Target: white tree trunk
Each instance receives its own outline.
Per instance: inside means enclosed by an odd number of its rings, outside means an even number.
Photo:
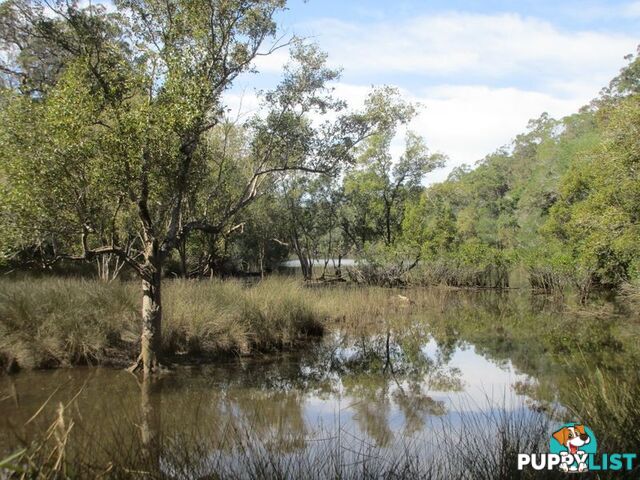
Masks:
[[[158,370],[161,351],[162,306],[161,301],[161,268],[157,268],[150,280],[142,279],[142,286],[143,293],[142,308],[141,358],[145,376]]]

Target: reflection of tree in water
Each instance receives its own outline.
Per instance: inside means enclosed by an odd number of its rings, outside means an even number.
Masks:
[[[248,448],[257,440],[268,450],[283,453],[304,449],[312,432],[304,417],[304,404],[310,396],[326,400],[334,399],[336,394],[350,399],[349,411],[353,412],[353,419],[362,431],[380,447],[388,446],[395,436],[390,418],[395,410],[403,416],[402,436],[423,430],[427,416],[445,414],[444,404],[429,397],[428,390],[437,384],[438,390],[459,389],[459,371],[447,368],[446,357],[438,350],[429,357],[423,348],[429,337],[422,328],[389,329],[382,333],[354,336],[339,333],[288,361],[259,362],[236,366],[238,371],[215,371],[211,376],[225,375],[218,386],[202,385],[202,397],[196,400],[193,394],[188,396],[187,405],[182,398],[183,389],[176,385],[175,392],[165,390],[166,404],[172,406],[172,412],[183,411],[180,421],[193,423],[214,449],[229,453]],[[207,375],[196,374],[193,378],[179,381],[191,387]],[[190,420],[183,412],[193,412]]]
[[[429,395],[434,391],[457,391],[461,389],[461,372],[448,366],[457,348],[473,343],[476,352],[499,364],[508,359],[522,371],[526,365],[536,366],[536,373],[544,370],[550,356],[544,354],[546,347],[536,334],[531,338],[530,326],[534,320],[551,320],[559,315],[554,310],[532,313],[531,305],[518,299],[509,302],[504,298],[483,303],[482,293],[469,298],[461,294],[450,308],[443,308],[440,315],[427,322],[413,321],[400,325],[392,323],[380,325],[372,332],[333,332],[323,342],[290,357],[264,361],[246,360],[236,365],[238,372],[225,366],[214,375],[195,374],[194,378],[180,380],[182,386],[173,393],[163,392],[176,397],[164,401],[163,405],[171,405],[171,413],[163,412],[163,417],[180,416],[180,422],[191,422],[200,428],[198,436],[209,450],[231,454],[258,448],[285,454],[314,448],[312,427],[305,422],[304,407],[309,398],[332,401],[337,395],[348,400],[346,411],[365,439],[380,448],[394,448],[394,441],[425,430],[428,417],[447,414],[445,405]],[[184,388],[201,389],[203,398],[197,402],[199,413],[186,420],[193,410],[194,394],[184,395]],[[536,391],[545,386],[545,395],[531,391],[531,386],[521,392],[537,397],[552,397],[555,389],[537,382]],[[216,385],[194,386],[203,379],[216,378]],[[521,338],[518,331],[526,327],[530,337]]]
[[[139,384],[140,388],[140,435],[142,460],[153,474],[160,472],[160,463],[162,443],[161,435],[162,429],[161,404],[162,386],[162,378],[150,378],[150,376],[145,375]]]
[[[246,435],[260,439],[267,449],[282,453],[304,448],[308,431],[303,414],[303,394],[296,390],[282,391],[273,391],[257,389],[234,389],[227,392],[219,399],[219,419],[227,419],[226,425],[220,423],[229,435],[222,439],[224,444],[230,446],[229,439],[242,438]]]
[[[226,385],[216,390],[202,390],[185,395],[179,391],[165,393],[164,405],[171,405],[164,412],[165,431],[175,432],[181,437],[165,438],[167,442],[184,445],[190,444],[194,447],[206,445],[210,449],[230,453],[249,448],[257,442],[270,451],[282,453],[304,448],[308,432],[303,413],[304,394],[297,390],[274,390],[232,385]]]
[[[390,417],[395,406],[401,413],[404,419],[402,435],[409,435],[423,430],[427,416],[444,415],[446,410],[443,402],[434,400],[427,392],[435,385],[438,390],[459,390],[461,386],[459,370],[446,368],[451,355],[438,349],[432,359],[423,349],[430,338],[423,325],[414,325],[404,329],[388,327],[385,333],[354,336],[346,334],[336,334],[331,341],[326,342],[311,364],[305,365],[304,370],[318,381],[330,379],[342,386],[329,391],[341,390],[343,395],[354,400],[348,408],[354,412],[353,420],[357,422],[363,432],[380,447],[388,446],[394,438]]]
[[[353,418],[358,424],[363,432],[374,441],[377,446],[386,447],[390,443],[394,436],[389,424],[389,416],[391,412],[391,405],[389,392],[390,384],[383,377],[363,374],[345,378],[343,384],[346,394],[355,400],[348,406],[354,413]]]
[[[349,335],[345,333],[333,335],[297,354],[250,359],[224,364],[187,368],[139,383],[135,376],[106,369],[91,370],[89,377],[81,370],[54,372],[50,377],[52,384],[60,384],[59,376],[73,376],[74,382],[64,389],[74,392],[89,378],[88,386],[78,401],[79,418],[70,449],[91,451],[95,465],[105,465],[114,458],[131,469],[172,475],[179,465],[191,465],[190,472],[207,474],[215,458],[228,459],[239,453],[256,449],[283,454],[313,450],[316,433],[305,417],[305,406],[310,399],[335,401],[337,394],[350,400],[349,410],[358,429],[379,447],[391,446],[398,433],[393,415],[403,419],[401,436],[422,430],[427,416],[445,414],[444,405],[428,396],[434,382],[454,388],[459,381],[455,372],[447,368],[444,354],[439,350],[426,356],[423,346],[431,339],[423,327],[396,328],[392,326],[372,334]]]
[[[600,302],[587,308],[573,305],[571,295],[559,301],[557,297],[512,290],[500,293],[492,291],[456,292],[439,299],[441,313],[432,318],[431,327],[433,335],[441,346],[454,339],[461,345],[473,345],[474,352],[500,367],[508,367],[529,378],[524,381],[517,381],[511,386],[515,394],[526,396],[524,400],[534,411],[562,412],[562,404],[572,404],[576,398],[577,379],[596,368],[627,381],[626,369],[638,364],[638,347],[631,342],[624,342],[623,325],[630,312],[618,311],[620,304]],[[435,302],[431,299],[424,302],[424,311],[429,311]]]
[[[304,450],[307,446],[308,430],[304,419],[302,405],[305,396],[298,390],[278,390],[241,387],[241,381],[223,384],[217,389],[213,389],[201,378],[193,382],[176,381],[170,377],[144,381],[140,383],[139,401],[140,415],[136,421],[140,432],[140,454],[131,459],[127,452],[113,453],[125,449],[124,445],[113,445],[109,447],[113,455],[120,458],[137,470],[148,472],[152,478],[166,476],[172,477],[183,468],[188,468],[188,472],[184,472],[184,479],[196,476],[209,476],[213,465],[225,458],[229,461],[236,454],[247,455],[250,451],[260,455],[266,452],[281,454]]]
[[[393,391],[393,397],[396,404],[402,412],[405,420],[404,433],[410,435],[422,431],[425,425],[425,416],[429,415],[434,416],[442,416],[447,412],[443,402],[434,400],[432,397],[424,393],[419,384],[413,383],[406,388]]]

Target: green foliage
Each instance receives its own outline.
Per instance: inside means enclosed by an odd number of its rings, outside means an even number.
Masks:
[[[418,201],[408,207],[403,226],[404,241],[422,250],[421,282],[485,286],[508,285],[507,272],[513,265],[520,264],[526,268],[531,286],[550,292],[561,292],[567,288],[577,288],[583,301],[596,286],[614,290],[636,275],[638,234],[638,184],[636,170],[640,155],[637,139],[640,122],[640,101],[635,89],[638,73],[638,58],[629,57],[630,62],[593,106],[560,120],[551,119],[545,114],[529,123],[527,132],[516,137],[511,145],[488,156],[473,169],[462,168],[454,171],[445,183],[429,187]],[[486,282],[483,272],[503,272],[489,275],[501,280]]]
[[[367,242],[383,241],[387,246],[394,244],[402,229],[402,224],[407,206],[417,201],[422,188],[422,181],[429,172],[444,165],[444,155],[430,153],[423,139],[412,132],[408,132],[405,139],[405,149],[403,155],[395,162],[391,155],[390,146],[396,132],[394,128],[371,137],[362,145],[356,166],[348,171],[344,179],[344,193],[347,206],[344,213],[345,223],[358,249],[363,249]],[[406,117],[403,122],[409,121],[412,117]]]
[[[640,239],[637,213],[640,195],[637,173],[637,166],[640,161],[640,151],[637,140],[637,133],[640,126],[640,95],[631,95],[597,112],[603,140],[584,156],[575,158],[572,163],[571,174],[564,178],[560,187],[560,200],[551,210],[550,218],[544,230],[563,241],[577,267],[583,270],[591,283],[610,288],[616,288],[635,274],[634,268],[637,256],[637,244]]]
[[[445,182],[424,188],[426,175],[444,164],[444,155],[430,152],[422,136],[407,131],[403,153],[396,159],[391,153],[400,126],[408,125],[418,111],[392,87],[374,88],[360,111],[349,111],[345,102],[334,97],[331,86],[341,72],[328,66],[325,52],[293,38],[281,82],[271,91],[261,93],[261,110],[243,123],[228,119],[222,94],[242,72],[251,71],[265,41],[276,33],[275,14],[285,8],[284,0],[197,0],[193,1],[117,0],[114,11],[72,3],[55,3],[56,18],[46,15],[46,3],[11,0],[0,7],[0,43],[10,53],[1,59],[0,129],[0,213],[2,264],[12,266],[27,261],[48,267],[60,259],[95,260],[98,255],[112,255],[143,277],[161,273],[165,260],[171,261],[167,272],[187,277],[229,272],[270,271],[287,256],[297,256],[306,279],[314,278],[314,265],[324,257],[323,279],[330,259],[352,257],[361,261],[351,277],[384,284],[404,283],[411,269],[413,281],[461,286],[508,287],[510,269],[524,265],[532,287],[559,293],[568,287],[577,288],[584,300],[594,288],[616,289],[638,275],[638,218],[640,192],[637,180],[640,58],[634,55],[596,100],[576,114],[555,120],[545,113],[530,122],[525,132],[472,167],[458,167]]]

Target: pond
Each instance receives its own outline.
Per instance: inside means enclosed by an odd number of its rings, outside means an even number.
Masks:
[[[88,367],[28,372],[0,378],[0,452],[4,457],[51,428],[69,432],[64,452],[92,471],[109,470],[114,462],[161,477],[194,478],[227,471],[228,476],[268,477],[276,471],[302,477],[313,471],[320,477],[338,470],[356,475],[372,459],[377,459],[366,467],[380,472],[415,456],[443,472],[452,465],[443,466],[442,453],[452,443],[465,445],[465,451],[488,452],[505,428],[536,430],[536,438],[518,438],[522,448],[540,448],[550,427],[573,413],[565,403],[580,372],[597,365],[616,375],[621,365],[635,360],[635,353],[624,343],[636,332],[624,323],[625,313],[613,304],[601,305],[598,315],[588,315],[525,293],[452,292],[422,295],[416,307],[398,308],[395,316],[360,329],[337,322],[323,338],[294,353],[225,360],[212,365],[181,365],[149,382],[121,370]],[[586,365],[571,346],[567,351],[560,326],[580,324],[571,334],[588,349],[596,349]],[[455,468],[467,468],[463,458]],[[57,420],[65,428],[51,426]]]
[[[334,269],[338,264],[343,268],[354,266],[356,263],[355,259],[346,258],[340,259],[331,258],[333,259],[317,259],[313,260],[313,267],[322,267],[326,264],[328,268]],[[285,261],[280,264],[280,267],[287,268],[301,268],[300,260],[296,259],[291,259]]]

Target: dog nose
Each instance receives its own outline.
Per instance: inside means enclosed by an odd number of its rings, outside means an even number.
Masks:
[[[583,441],[587,441],[589,438],[590,437],[586,434],[582,434],[581,436],[580,434],[580,439]]]

